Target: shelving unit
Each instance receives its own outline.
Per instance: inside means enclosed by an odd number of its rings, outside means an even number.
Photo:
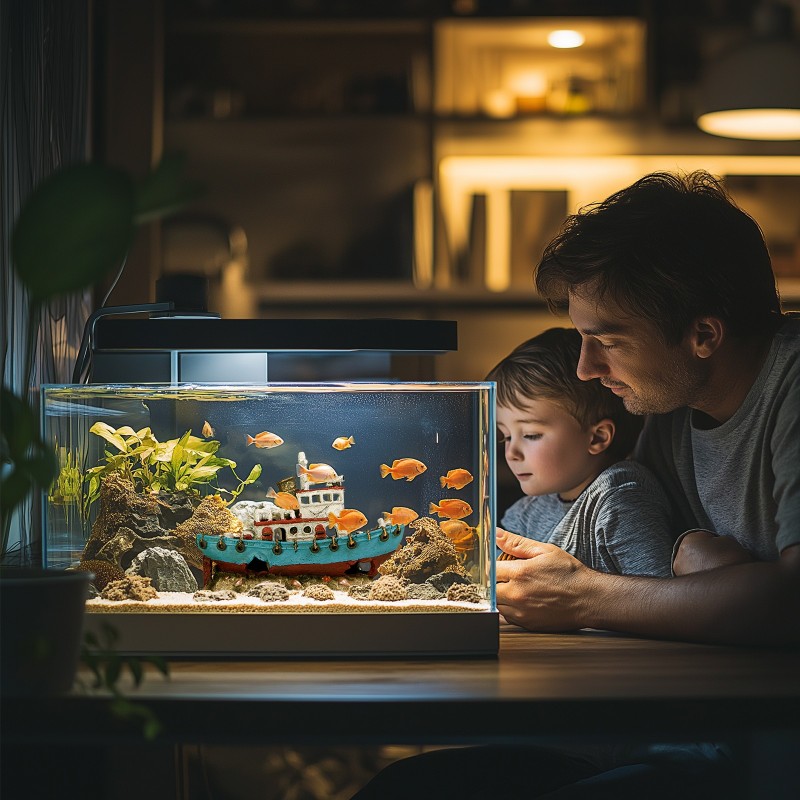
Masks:
[[[519,340],[554,322],[531,285],[530,274],[541,249],[564,215],[583,203],[598,200],[652,168],[681,168],[688,163],[746,178],[743,187],[769,237],[777,235],[781,290],[787,304],[800,304],[800,256],[791,252],[792,234],[770,232],[769,208],[762,214],[761,198],[777,175],[800,182],[800,143],[749,142],[712,138],[661,106],[671,80],[685,80],[690,66],[655,73],[656,61],[671,47],[645,26],[653,4],[635,1],[606,4],[596,26],[606,39],[583,59],[583,86],[605,91],[606,100],[575,111],[531,96],[513,75],[546,60],[562,84],[567,73],[543,50],[544,17],[456,16],[448,3],[350,4],[351,15],[327,19],[301,10],[293,19],[266,16],[271,9],[253,2],[209,3],[148,1],[156,20],[150,44],[155,75],[153,120],[141,123],[137,137],[156,159],[161,149],[187,152],[189,173],[206,187],[196,219],[170,221],[137,274],[149,274],[150,282],[128,280],[128,293],[145,291],[162,269],[206,269],[223,316],[357,316],[457,318],[465,356],[440,362],[448,379],[476,379]],[[220,231],[236,231],[241,246],[228,265],[200,264],[202,253],[174,250],[180,224],[201,225],[204,219]],[[603,71],[592,72],[591,58],[609,62],[625,40],[625,74],[617,72],[620,89],[612,103]],[[118,144],[132,137],[133,119],[126,132],[107,132],[121,161],[130,151]],[[137,55],[143,45],[114,39],[120,63]],[[491,104],[491,93],[507,86],[506,109]],[[593,177],[584,170],[589,160],[605,174]],[[127,89],[111,82],[107,90],[119,98]],[[124,18],[115,25],[119,38],[126,27]]]

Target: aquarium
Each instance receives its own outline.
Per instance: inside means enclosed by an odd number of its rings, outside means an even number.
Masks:
[[[498,624],[494,588],[495,507],[494,383],[348,383],[248,385],[48,385],[42,389],[42,429],[59,462],[59,474],[45,497],[43,549],[46,566],[88,571],[95,575],[86,617],[88,629],[116,628],[120,651],[204,656],[485,654],[497,652]]]

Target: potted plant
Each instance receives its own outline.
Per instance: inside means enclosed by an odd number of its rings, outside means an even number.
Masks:
[[[31,384],[39,311],[56,296],[87,289],[124,262],[138,225],[180,208],[194,192],[181,180],[182,159],[167,156],[140,185],[123,171],[92,163],[69,166],[56,172],[36,188],[22,209],[12,235],[12,256],[17,277],[26,290],[29,305],[28,328],[24,333],[25,387]],[[67,691],[73,683],[80,650],[84,609],[91,574],[65,570],[45,570],[35,566],[9,566],[8,559],[12,516],[25,500],[47,490],[59,471],[55,456],[40,437],[38,412],[26,393],[22,396],[3,384],[0,397],[0,629],[2,636],[0,651],[0,691],[6,695],[44,694]]]

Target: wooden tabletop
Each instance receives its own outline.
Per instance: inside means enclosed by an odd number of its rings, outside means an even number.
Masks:
[[[463,659],[171,661],[169,680],[149,671],[138,691],[125,684],[129,698],[150,707],[161,721],[163,741],[209,743],[232,742],[357,743],[456,743],[516,740],[577,734],[593,736],[627,735],[705,737],[764,729],[798,730],[800,722],[800,649],[751,649],[659,641],[589,630],[566,634],[534,634],[503,624],[498,658]],[[92,741],[96,739],[137,737],[130,724],[112,714],[107,698],[78,693],[58,699],[3,700],[3,729],[17,741]]]

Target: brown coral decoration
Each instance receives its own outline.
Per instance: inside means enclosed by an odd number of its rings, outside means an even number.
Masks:
[[[82,560],[75,569],[79,571],[94,573],[94,578],[93,583],[97,590],[101,592],[111,581],[115,581],[123,579],[125,575],[124,571],[116,565],[100,559],[95,559],[91,560]]]
[[[370,588],[369,599],[383,601],[395,602],[407,599],[408,595],[405,583],[396,577],[390,576],[383,576],[375,581]]]
[[[463,601],[471,603],[481,603],[481,598],[478,589],[475,585],[457,584],[452,584],[448,589],[445,596],[448,601]]]
[[[233,600],[237,598],[237,594],[235,591],[228,589],[223,589],[219,590],[198,590],[193,595],[193,599],[197,602],[205,602],[209,603]]]
[[[264,602],[279,602],[288,600],[290,593],[288,589],[280,583],[274,582],[265,582],[255,586],[247,592],[247,596],[256,596]]]
[[[202,557],[196,543],[196,538],[199,533],[211,537],[242,532],[243,526],[241,520],[231,513],[221,495],[209,495],[204,498],[191,517],[177,526],[174,531],[173,536],[180,542],[179,551],[184,554],[191,565],[202,565]]]
[[[322,584],[312,584],[303,591],[303,596],[305,596],[320,601],[329,601],[335,598],[334,592],[328,587]]]
[[[137,576],[125,576],[124,578],[109,582],[100,595],[102,599],[113,601],[135,600],[140,601],[146,601],[158,597],[156,590],[151,585],[151,579],[147,577]]]
[[[440,528],[437,522],[429,517],[420,517],[408,525],[414,532],[407,539],[405,545],[390,556],[377,570],[382,574],[405,579],[413,583],[424,583],[428,577],[446,571],[457,572],[466,576],[466,571],[458,562],[457,553],[450,539]]]

